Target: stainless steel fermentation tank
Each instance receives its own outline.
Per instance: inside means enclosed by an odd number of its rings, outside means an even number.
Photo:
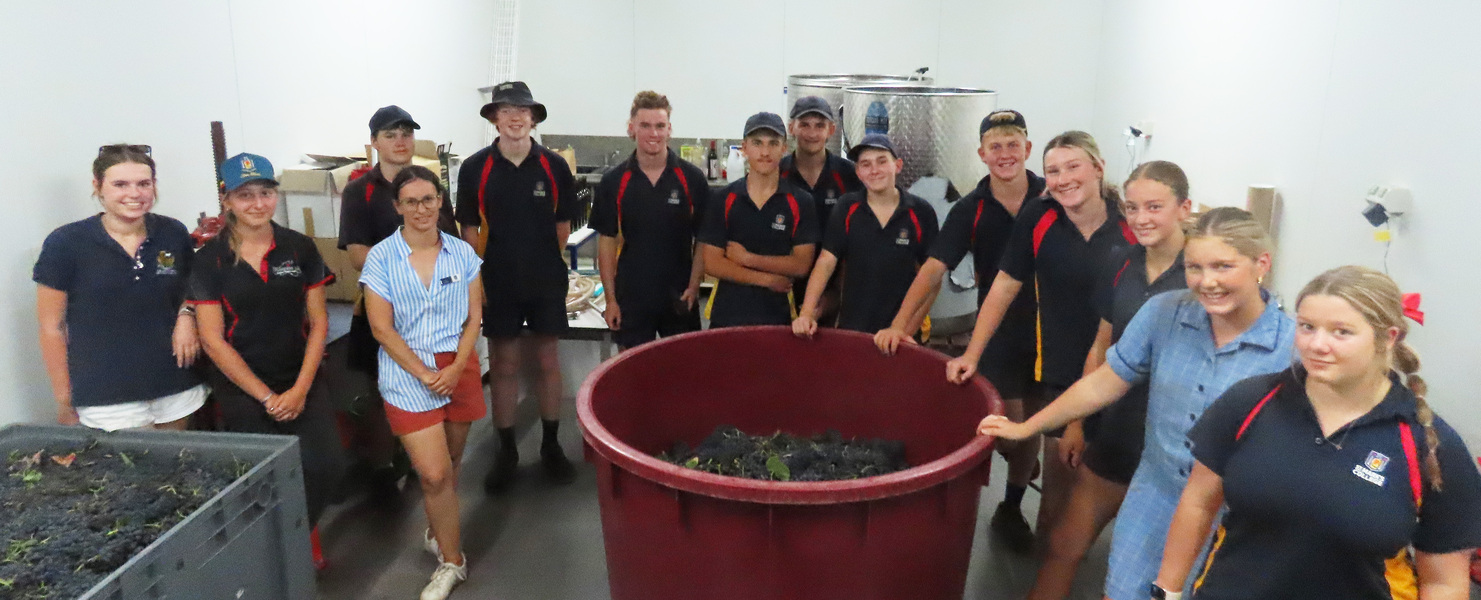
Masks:
[[[961,195],[969,192],[988,171],[976,152],[980,145],[978,130],[981,120],[997,107],[997,95],[995,91],[966,88],[912,86],[864,86],[845,89],[842,125],[846,138],[852,143],[861,139],[866,133],[879,132],[888,134],[905,165],[897,183],[907,189],[923,176],[933,175],[947,178]]]
[[[824,98],[834,109],[836,115],[843,111],[846,88],[859,86],[928,86],[934,83],[933,78],[923,75],[904,76],[861,74],[803,74],[789,76],[786,89],[786,110],[783,114],[784,119],[789,115],[792,107],[799,98],[815,95]],[[844,153],[842,119],[840,126],[828,143],[828,150],[838,154]]]

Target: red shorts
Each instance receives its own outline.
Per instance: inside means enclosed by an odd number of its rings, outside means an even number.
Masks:
[[[409,412],[385,402],[385,409],[390,428],[395,435],[401,436],[416,432],[445,422],[470,423],[483,418],[487,413],[487,406],[484,399],[479,360],[471,356],[464,371],[460,377],[447,405],[424,412]],[[434,354],[435,363],[440,370],[454,362],[457,353],[448,352]]]

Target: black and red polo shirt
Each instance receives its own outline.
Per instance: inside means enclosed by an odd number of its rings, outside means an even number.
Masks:
[[[724,189],[705,212],[698,238],[698,242],[725,250],[730,242],[738,242],[751,253],[772,256],[789,256],[795,246],[818,244],[820,235],[818,222],[811,196],[785,179],[780,179],[776,192],[759,207],[747,195],[747,178],[742,178]],[[791,323],[793,306],[788,302],[788,293],[731,281],[721,281],[711,293],[710,306],[711,327]]]
[[[302,365],[307,345],[306,316],[306,298],[309,290],[332,282],[335,276],[327,268],[311,238],[292,230],[273,224],[274,242],[259,265],[250,265],[238,258],[229,246],[229,236],[223,234],[210,240],[197,252],[189,278],[188,297],[191,304],[220,304],[223,315],[226,339],[258,377],[276,392],[286,391],[295,383]]]
[[[486,227],[488,242],[483,254],[483,281],[490,305],[512,301],[563,299],[568,287],[567,268],[556,231],[557,223],[573,221],[580,216],[574,189],[574,178],[565,159],[533,141],[528,155],[517,167],[499,152],[497,142],[465,159],[459,173],[458,201],[455,211],[458,223],[465,226]]]
[[[1087,240],[1057,201],[1047,196],[1026,203],[1019,212],[1000,264],[1001,271],[1035,290],[1038,301],[1038,313],[1036,319],[1038,359],[1035,370],[1036,381],[1067,387],[1082,377],[1085,359],[1099,326],[1099,318],[1092,303],[1099,269],[1114,251],[1136,242],[1114,199],[1105,199],[1107,215],[1105,221]]]
[[[342,193],[340,210],[341,214],[338,247],[344,249],[353,244],[373,246],[395,232],[402,224],[402,219],[395,206],[396,195],[381,171],[381,165],[377,164],[374,168],[349,182]],[[455,224],[451,198],[445,198],[440,211],[439,228],[455,237],[458,233]]]
[[[622,238],[614,293],[621,305],[658,309],[672,306],[688,286],[693,262],[694,240],[709,200],[709,189],[705,173],[669,149],[666,167],[656,182],[650,181],[640,168],[635,154],[604,175],[597,188],[589,225],[602,236]]]
[[[922,199],[899,189],[900,203],[885,223],[880,223],[867,201],[867,192],[853,192],[844,196],[828,225],[822,248],[838,258],[840,267],[844,272],[838,322],[840,328],[871,333],[889,327],[901,305],[938,232],[935,211]]]
[[[780,161],[778,167],[783,178],[810,195],[815,203],[817,215],[820,223],[829,223],[833,209],[840,204],[842,198],[845,194],[864,191],[864,186],[858,178],[855,164],[844,157],[825,151],[825,158],[823,168],[815,184],[809,184],[795,166],[795,154],[789,154]]]
[[[1227,511],[1196,589],[1199,600],[1339,598],[1357,600],[1391,600],[1417,597],[1417,574],[1407,549],[1437,554],[1481,547],[1481,474],[1461,437],[1438,416],[1434,420],[1443,489],[1432,488],[1423,463],[1428,451],[1424,430],[1418,421],[1416,399],[1392,374],[1390,390],[1374,409],[1325,436],[1305,389],[1305,375],[1295,368],[1238,382],[1213,403],[1189,433],[1194,458],[1221,477]]]

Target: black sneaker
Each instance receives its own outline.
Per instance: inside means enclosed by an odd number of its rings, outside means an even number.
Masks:
[[[484,488],[486,493],[492,495],[501,494],[508,491],[518,476],[519,457],[517,451],[498,450],[496,454],[494,464],[484,479]]]
[[[561,447],[557,445],[542,446],[541,453],[542,462],[547,475],[553,482],[564,485],[573,482],[576,477],[575,467],[566,457]]]
[[[1006,502],[1000,502],[991,520],[991,529],[1005,544],[1008,549],[1018,554],[1027,554],[1032,551],[1035,540],[1034,534],[1018,506],[1010,505]]]

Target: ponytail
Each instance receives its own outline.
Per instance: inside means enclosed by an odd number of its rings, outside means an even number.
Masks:
[[[1424,470],[1432,488],[1437,492],[1442,490],[1443,482],[1437,452],[1440,442],[1434,424],[1434,413],[1426,401],[1427,384],[1418,373],[1420,369],[1420,360],[1416,351],[1401,339],[1395,344],[1393,364],[1395,369],[1405,377],[1404,384],[1414,394],[1416,401],[1416,414],[1423,431],[1427,450],[1424,460]]]

